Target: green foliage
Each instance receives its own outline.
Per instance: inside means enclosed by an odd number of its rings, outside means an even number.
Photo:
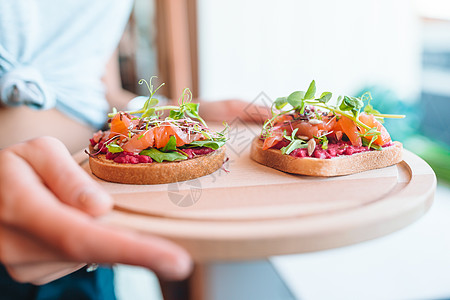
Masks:
[[[287,97],[287,102],[293,107],[300,107],[302,104],[306,93],[303,91],[296,91],[292,93]]]
[[[280,97],[276,99],[274,103],[275,108],[279,110],[283,108],[284,107],[288,104],[287,97]]]
[[[160,163],[164,161],[169,161],[169,162],[181,160],[186,160],[187,156],[175,151],[164,152],[154,148],[149,148],[151,149],[147,149],[140,152],[140,155],[144,155],[149,156],[155,161]]]
[[[335,105],[331,104],[332,94],[331,92],[323,92],[319,98],[315,98],[316,88],[315,80],[313,80],[306,91],[296,91],[292,93],[287,97],[281,97],[277,98],[272,106],[272,118],[268,120],[264,123],[261,135],[266,137],[271,135],[271,131],[275,118],[283,114],[288,114],[295,111],[303,115],[307,105],[337,114],[340,116],[346,117],[353,121],[357,126],[373,133],[379,133],[376,128],[371,128],[365,124],[358,120],[361,110],[367,114],[373,115],[381,122],[383,122],[385,118],[404,118],[406,115],[381,114],[378,110],[374,109],[370,102],[372,99],[371,93],[367,92],[363,93],[361,97],[345,96],[340,96],[338,97]],[[289,110],[283,110],[288,103],[291,107]]]
[[[195,141],[189,144],[185,146],[189,148],[194,147],[205,147],[210,148],[216,150],[225,145],[226,141],[227,140],[198,140],[200,141]]]
[[[316,87],[314,79],[310,84],[304,96],[304,100],[305,99],[309,100],[314,99],[316,91]]]
[[[120,146],[115,143],[109,143],[111,144],[106,144],[106,146],[109,152],[114,153],[124,152],[123,151],[123,150]]]
[[[286,146],[280,149],[282,153],[282,154],[286,154],[288,155],[293,151],[300,148],[307,148],[307,142],[303,140],[296,137],[296,134],[298,130],[298,128],[295,128],[290,136],[286,135],[286,133],[282,136],[291,142]]]
[[[168,143],[161,149],[163,152],[174,151],[176,150],[176,137],[172,135],[173,136],[170,136]]]
[[[354,97],[344,96],[342,101],[339,106],[340,111],[351,111],[354,116],[356,117],[359,115],[360,111],[364,106],[364,102],[359,98],[358,97]]]

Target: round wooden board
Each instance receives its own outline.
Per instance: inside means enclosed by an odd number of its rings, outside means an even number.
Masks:
[[[74,157],[88,173],[113,195],[117,207],[112,213],[102,219],[103,222],[169,238],[185,247],[197,261],[255,259],[275,255],[315,251],[342,246],[378,237],[399,229],[413,222],[426,212],[432,202],[436,184],[434,172],[423,160],[408,151],[404,150],[404,160],[396,166],[345,176],[326,178],[311,177],[288,174],[260,165],[249,158],[249,150],[252,139],[259,133],[258,127],[245,125],[237,120],[231,127],[227,148],[229,159],[221,170],[204,177],[184,182],[156,185],[130,185],[110,183],[100,180],[90,173],[85,154],[79,154]]]

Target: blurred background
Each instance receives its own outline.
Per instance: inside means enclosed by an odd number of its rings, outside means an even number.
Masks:
[[[404,120],[385,120],[393,139],[402,141],[406,147],[426,160],[436,172],[439,184],[435,204],[426,216],[408,228],[382,239],[336,250],[312,254],[272,258],[272,262],[294,296],[299,299],[450,299],[450,222],[448,217],[450,213],[450,127],[447,122],[450,109],[450,2],[443,0],[315,0],[277,0],[136,0],[134,11],[120,45],[120,59],[123,85],[129,90],[145,95],[145,90],[139,90],[138,79],[158,75],[161,82],[166,82],[168,87],[162,90],[166,97],[177,98],[185,86],[192,87],[195,96],[208,101],[226,99],[259,100],[261,93],[271,100],[297,90],[305,90],[311,80],[315,79],[319,91],[331,91],[336,96],[342,94],[358,96],[369,90],[372,94],[374,107],[384,113],[407,114]]]
[[[123,84],[127,89],[145,95],[146,91],[136,84],[138,80],[155,74],[168,85],[161,92],[170,98],[178,98],[183,88],[189,85],[196,96],[208,101],[235,98],[253,102],[263,92],[270,100],[290,94],[294,90],[305,90],[312,79],[316,80],[319,91],[332,91],[335,96],[343,94],[357,96],[367,91],[372,92],[374,106],[384,113],[407,114],[404,120],[386,120],[386,125],[395,139],[405,142],[409,149],[418,153],[432,165],[441,181],[450,182],[450,128],[445,122],[450,106],[450,2],[443,0],[347,0],[337,1],[325,0],[309,1],[287,0],[275,2],[268,0],[231,0],[227,1],[189,0],[170,1],[152,0],[136,0],[134,12],[120,46],[121,69]]]

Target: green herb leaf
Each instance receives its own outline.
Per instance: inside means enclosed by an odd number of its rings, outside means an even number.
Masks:
[[[380,134],[381,136],[381,132],[377,131],[377,127],[373,127],[369,129],[369,130],[362,134],[359,135],[362,137],[362,142],[370,140],[366,146],[370,148],[371,148],[372,144],[378,137]],[[376,149],[377,148],[373,147],[372,148]],[[379,150],[378,148],[377,150]]]
[[[322,146],[323,151],[328,149],[328,137],[327,139],[326,135],[325,135],[318,137],[314,136],[315,140],[316,138]]]
[[[378,110],[374,109],[372,105],[368,104],[364,107],[364,112],[368,114],[380,114],[380,112]]]
[[[290,141],[292,141],[296,139],[296,134],[299,128],[296,128],[292,131],[291,136],[289,136],[286,134],[286,130],[284,130],[283,137]]]
[[[150,148],[142,151],[139,153],[142,155],[150,156],[153,160],[160,163],[163,161],[171,161],[186,160],[187,158],[186,156],[180,153],[175,151],[169,152],[163,152],[158,150],[154,148]]]
[[[283,155],[284,154],[289,154],[296,149],[302,148],[306,148],[308,143],[303,140],[297,138],[296,135],[298,128],[295,128],[291,134],[290,136],[286,135],[286,131],[284,131],[283,137],[290,141],[290,143],[286,146],[280,149]]]
[[[107,144],[106,146],[109,152],[114,153],[124,152],[123,151],[123,150],[120,146],[115,143],[109,143],[111,144]]]
[[[317,99],[319,102],[326,103],[332,98],[332,93],[330,92],[323,92],[320,97],[321,98]]]
[[[280,97],[276,99],[274,103],[275,108],[279,110],[281,109],[288,103],[287,98],[288,97]]]
[[[181,119],[184,118],[184,113],[180,110],[179,110],[174,109],[170,111],[169,116],[171,118],[175,120]]]
[[[360,98],[354,97],[344,96],[343,99],[342,103],[340,105],[340,109],[344,111],[348,111],[354,109],[359,109],[363,107],[364,105],[364,104]]]
[[[163,86],[164,86],[164,83],[160,84],[155,90],[152,81],[157,76],[152,76],[148,82],[144,79],[140,79],[137,83],[141,85],[145,83],[150,94],[148,98],[145,102],[142,108],[136,111],[129,111],[127,112],[133,115],[134,114],[142,114],[141,118],[145,117],[156,116],[155,111],[156,113],[156,106],[159,102],[156,98],[152,98],[158,90]],[[115,114],[114,110],[112,114],[108,114],[108,117],[113,117]]]
[[[315,81],[313,80],[310,84],[306,93],[304,96],[304,99],[310,100],[315,98],[316,88]]]
[[[380,114],[380,112],[378,110],[374,109],[372,105],[370,103],[372,99],[371,93],[370,92],[366,92],[359,98],[363,101],[368,101],[366,105],[363,110],[365,113],[370,114]]]
[[[378,132],[376,127],[372,127],[364,133],[360,134],[361,137],[366,137],[366,138],[374,136],[378,137],[381,133],[379,131]]]
[[[191,148],[192,147],[205,147],[210,148],[216,150],[225,145],[226,141],[224,140],[201,140],[199,141],[195,141],[190,143],[190,144],[184,146]]]
[[[367,130],[371,128],[358,119],[360,112],[363,107],[365,112],[371,114],[380,121],[386,118],[404,118],[404,115],[381,114],[370,105],[371,95],[368,91],[360,97],[339,96],[337,99],[336,104],[331,104],[332,93],[328,92],[323,92],[318,99],[313,97],[317,90],[314,79],[306,92],[302,91],[296,91],[292,93],[287,97],[281,97],[276,99],[272,106],[272,118],[265,120],[261,133],[261,137],[266,137],[271,136],[274,126],[274,120],[279,116],[284,114],[295,113],[304,114],[306,107],[311,106],[330,112],[335,116],[337,120],[342,117],[345,117],[353,121],[358,127]],[[292,108],[287,110],[279,111],[274,110],[274,107],[280,110],[284,107],[286,102],[289,103]],[[364,106],[366,100],[369,102]]]
[[[339,109],[343,111],[351,111],[355,117],[358,115],[360,110],[364,105],[363,101],[359,98],[355,97],[344,96],[343,99],[342,103],[340,104]]]
[[[293,107],[295,108],[301,106],[302,106],[305,93],[304,91],[296,91],[292,93],[287,97],[287,102]]]
[[[199,104],[197,103],[186,103],[185,105],[184,103],[185,110],[188,115],[189,116],[193,118],[200,119],[201,119],[198,112],[199,106]]]
[[[173,136],[170,136],[168,143],[160,150],[164,152],[175,151],[176,149],[176,137],[172,135]]]
[[[323,150],[327,150],[328,148],[328,140],[325,135],[324,138],[322,141],[322,148]]]
[[[159,102],[160,101],[155,98],[153,98],[149,97],[147,101],[144,103],[144,107],[143,108],[144,112],[141,117],[146,117],[154,115],[155,111],[155,107]]]
[[[153,107],[158,105],[159,101],[159,100],[155,98],[151,98],[149,103],[149,107]]]
[[[141,116],[141,118],[149,117],[154,115],[155,113],[155,108],[150,108],[146,110]]]
[[[364,138],[360,140],[362,140],[362,145],[376,150],[382,150],[382,147],[378,145],[374,144],[373,143],[374,139],[373,141],[373,137],[371,141],[370,141]]]
[[[304,141],[300,139],[295,139],[290,142],[290,144],[280,149],[282,153],[282,154],[286,154],[288,155],[293,151],[296,149],[303,148],[307,148],[307,143]]]

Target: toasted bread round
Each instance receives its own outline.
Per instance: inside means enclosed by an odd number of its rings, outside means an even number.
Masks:
[[[280,150],[276,149],[272,149],[262,150],[263,142],[258,136],[252,141],[251,154],[251,158],[257,162],[264,165],[289,173],[304,175],[328,177],[332,176],[345,175],[356,173],[373,169],[381,168],[393,165],[402,161],[402,151],[403,147],[400,142],[393,142],[393,145],[386,147],[379,151],[368,151],[351,155],[335,157],[328,159],[323,159],[308,157],[299,158],[282,154]]]
[[[185,160],[171,162],[131,164],[117,163],[106,158],[104,154],[100,154],[89,158],[89,163],[92,173],[101,179],[112,182],[128,184],[160,184],[176,182],[188,180],[211,174],[222,166],[225,158],[225,145],[217,150],[208,154]]]

